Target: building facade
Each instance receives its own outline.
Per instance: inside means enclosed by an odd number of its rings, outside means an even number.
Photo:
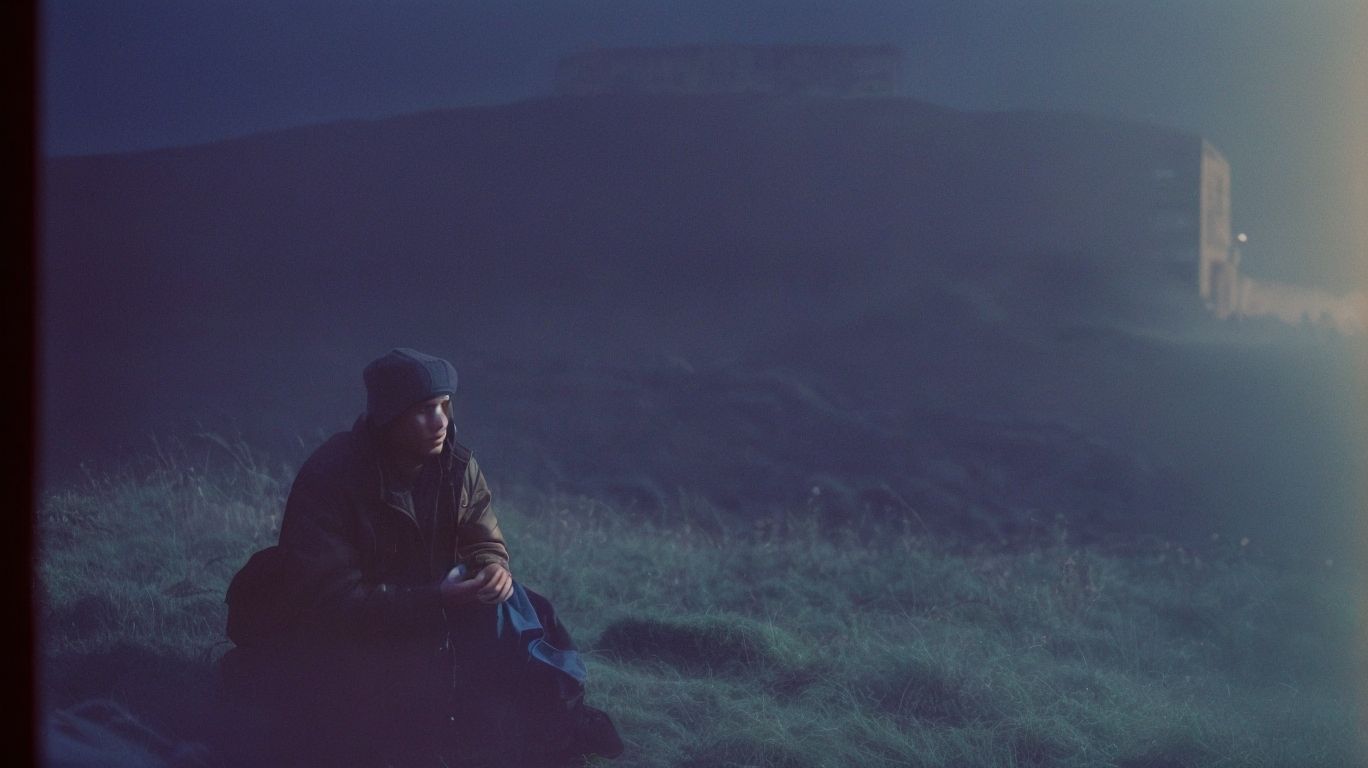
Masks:
[[[902,58],[900,50],[892,46],[744,45],[609,48],[590,50],[562,58],[556,71],[554,91],[560,95],[677,93],[681,94],[755,93],[839,97],[886,97],[900,94]]]

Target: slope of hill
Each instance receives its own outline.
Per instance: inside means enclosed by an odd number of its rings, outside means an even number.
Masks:
[[[49,161],[45,177],[43,291],[44,454],[53,477],[83,461],[102,464],[149,433],[241,432],[282,452],[349,424],[361,400],[358,370],[391,345],[417,346],[452,358],[464,373],[459,422],[472,443],[506,473],[643,498],[694,488],[728,504],[785,503],[827,484],[960,511],[967,507],[925,463],[951,447],[925,424],[953,424],[942,433],[973,433],[987,423],[1037,425],[1008,453],[992,447],[941,470],[986,500],[989,518],[1091,487],[1109,497],[1086,508],[1186,509],[1194,498],[1165,490],[1135,497],[1133,488],[1174,488],[1163,476],[1231,480],[1285,465],[1279,452],[1242,452],[1266,429],[1295,435],[1313,475],[1282,496],[1247,488],[1236,495],[1279,504],[1322,493],[1312,504],[1344,502],[1321,476],[1353,454],[1330,413],[1307,420],[1307,406],[1343,394],[1333,350],[1196,344],[1194,334],[1235,337],[1201,316],[1191,281],[1144,260],[1130,237],[1150,212],[1119,185],[1095,182],[1197,141],[1159,128],[1060,115],[963,113],[906,100],[608,96],[554,99],[311,127],[188,148]],[[1111,480],[1088,479],[1082,445],[1117,445]],[[1060,482],[964,479],[984,459]],[[1289,394],[1279,391],[1287,370],[1323,372]],[[1229,497],[1224,485],[1201,500]]]

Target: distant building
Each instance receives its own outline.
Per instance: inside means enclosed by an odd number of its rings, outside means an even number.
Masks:
[[[1202,139],[1156,161],[1152,171],[1151,241],[1162,260],[1169,262],[1196,282],[1198,293],[1208,309],[1220,317],[1228,317],[1237,310],[1238,252],[1232,248],[1230,165],[1221,152],[1209,141]]]
[[[1177,265],[1190,265],[1195,251],[1198,293],[1206,308],[1219,318],[1274,317],[1290,324],[1309,324],[1351,333],[1363,333],[1368,315],[1368,299],[1360,291],[1343,296],[1305,287],[1254,279],[1241,273],[1241,243],[1245,236],[1233,237],[1231,209],[1231,167],[1221,152],[1207,140],[1202,140],[1195,165],[1186,153],[1174,157],[1186,169],[1181,173],[1167,166],[1154,169],[1156,202],[1153,221],[1153,242],[1166,243],[1168,252]]]
[[[554,91],[561,95],[678,93],[682,94],[756,93],[840,97],[886,97],[900,94],[902,54],[895,46],[765,45],[694,45],[670,47],[637,47],[594,49],[561,58],[556,73]]]
[[[1210,142],[1202,140],[1199,170],[1199,218],[1198,281],[1199,293],[1209,309],[1222,318],[1230,316],[1238,310],[1238,251],[1232,250],[1230,167],[1226,159]]]

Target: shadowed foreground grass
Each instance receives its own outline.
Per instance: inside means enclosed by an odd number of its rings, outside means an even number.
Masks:
[[[1348,766],[1365,764],[1352,696],[1355,580],[1342,568],[1276,565],[1235,542],[1194,549],[1156,541],[1106,547],[1071,547],[1066,532],[1029,546],[987,548],[921,536],[915,519],[835,520],[816,504],[784,516],[732,519],[686,493],[666,510],[640,514],[587,499],[495,487],[517,577],[552,599],[589,657],[591,702],[612,712],[629,747],[621,766]],[[118,700],[156,729],[210,745],[226,736],[213,728],[214,661],[225,652],[223,591],[250,553],[273,542],[291,475],[287,467],[262,467],[247,449],[209,437],[211,449],[193,461],[184,447],[159,451],[132,469],[47,493],[39,508],[43,710],[97,697]]]

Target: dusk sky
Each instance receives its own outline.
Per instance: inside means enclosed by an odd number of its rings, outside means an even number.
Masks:
[[[1366,253],[1352,186],[1363,186],[1363,97],[1365,4],[1357,0],[1196,0],[1040,2],[866,2],[666,0],[533,2],[306,0],[302,2],[145,0],[55,0],[43,4],[41,122],[46,155],[117,152],[196,143],[296,125],[532,98],[548,93],[557,57],[586,47],[699,43],[892,43],[904,51],[906,96],[953,107],[991,110],[1046,109],[1142,120],[1200,134],[1214,142],[1232,163],[1235,227],[1251,234],[1244,260],[1250,275],[1330,286],[1343,285]]]

